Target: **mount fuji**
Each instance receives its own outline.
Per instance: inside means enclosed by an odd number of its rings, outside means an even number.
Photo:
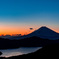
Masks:
[[[56,32],[45,26],[42,26],[42,27],[37,30],[36,30],[33,32],[27,35],[14,37],[8,37],[6,41],[4,38],[0,38],[0,49],[10,48],[21,47],[42,47],[47,45],[56,44],[56,43],[59,44],[59,33]],[[14,39],[15,39],[15,40],[14,41]],[[4,44],[3,45],[3,43],[4,43]]]
[[[59,39],[59,33],[56,32],[45,26],[42,26],[42,27],[35,31],[31,33],[26,36],[23,37],[23,38],[35,36],[38,37],[45,39],[47,39],[54,40]]]
[[[59,39],[59,33],[56,32],[45,26],[40,27],[38,30],[36,30],[33,32],[29,34],[24,36],[20,36],[19,38],[19,36],[15,37],[10,37],[7,39],[13,40],[14,39],[18,39],[19,40],[20,39],[29,38],[34,36],[39,37],[43,39],[46,39],[55,40]]]

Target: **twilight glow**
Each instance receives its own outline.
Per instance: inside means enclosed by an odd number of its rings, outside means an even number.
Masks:
[[[22,34],[22,35],[31,33],[33,31],[41,27],[42,26],[46,26],[59,33],[59,0],[0,0],[0,35],[4,34],[2,35],[10,34],[8,35],[17,34]],[[33,30],[28,29],[30,28],[33,28]]]

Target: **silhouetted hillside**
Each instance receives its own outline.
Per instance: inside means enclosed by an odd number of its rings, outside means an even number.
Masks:
[[[39,37],[34,36],[32,37],[20,40],[20,44],[22,45],[19,46],[28,47],[38,47],[47,45],[55,43],[59,43],[59,40],[53,40],[43,39]]]
[[[16,43],[18,43],[17,39],[15,42],[15,40],[11,40],[2,38],[0,38],[0,49],[10,49],[15,48],[19,48],[19,45]]]
[[[9,39],[5,40],[7,39],[2,39],[1,37],[0,42],[0,49],[9,49],[22,47],[41,47],[51,44],[55,43],[59,43],[59,40],[54,40],[42,39],[39,37],[34,36],[29,38],[18,40],[7,40]]]

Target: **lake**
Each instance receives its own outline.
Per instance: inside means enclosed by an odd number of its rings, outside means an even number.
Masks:
[[[37,50],[43,48],[41,47],[23,47],[16,49],[12,49],[0,50],[3,54],[0,56],[1,57],[8,57],[15,56],[19,55],[26,54],[37,51]]]

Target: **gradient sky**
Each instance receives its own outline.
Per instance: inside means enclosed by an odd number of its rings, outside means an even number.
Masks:
[[[0,36],[2,34],[6,35],[7,34],[23,34],[21,35],[26,34],[27,34],[41,27],[42,26],[46,26],[57,32],[59,32],[59,0],[0,0]],[[28,29],[31,27],[34,29],[32,30]]]

